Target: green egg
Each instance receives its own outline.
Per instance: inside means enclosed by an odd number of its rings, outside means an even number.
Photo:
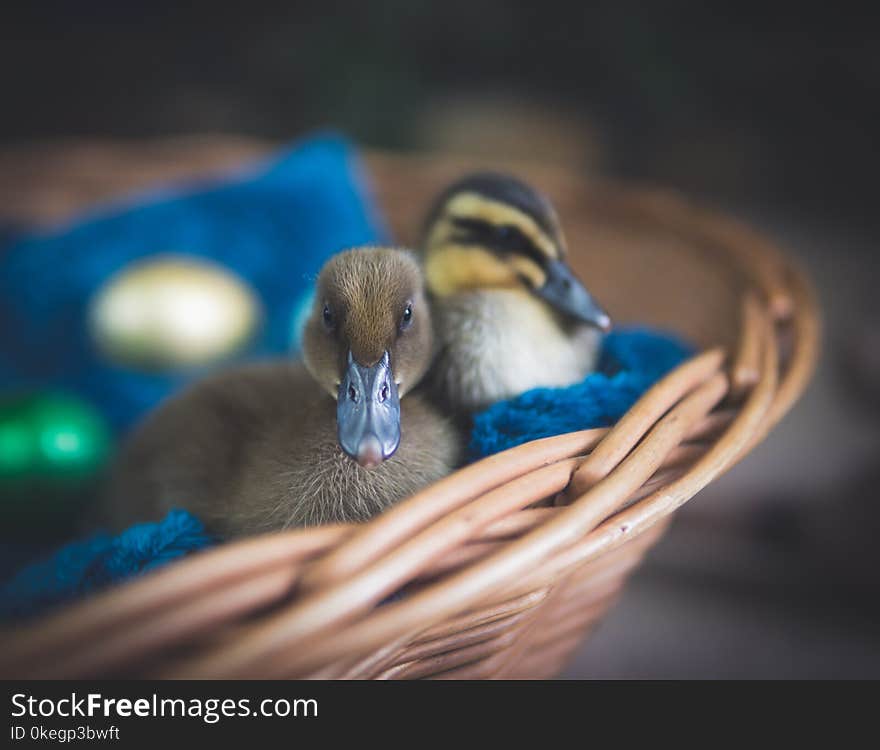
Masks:
[[[66,395],[51,393],[34,393],[0,399],[0,523],[13,528],[43,524],[49,526],[68,521],[77,511],[110,456],[112,440],[105,422],[97,412],[81,400]]]

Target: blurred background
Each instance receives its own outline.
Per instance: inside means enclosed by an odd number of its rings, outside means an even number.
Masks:
[[[758,451],[689,504],[564,676],[571,677],[880,677],[880,552],[874,540],[880,525],[880,302],[880,211],[876,210],[880,95],[880,28],[873,17],[835,7],[746,8],[744,4],[601,2],[587,3],[399,0],[381,3],[245,3],[232,10],[205,3],[42,0],[8,10],[0,31],[4,115],[0,120],[0,197],[7,208],[42,175],[38,155],[70,143],[200,135],[264,138],[283,143],[316,128],[333,127],[370,147],[540,159],[599,175],[664,185],[753,223],[798,257],[818,286],[826,323],[823,361],[808,394]]]

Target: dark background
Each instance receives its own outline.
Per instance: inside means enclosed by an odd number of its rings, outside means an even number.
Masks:
[[[149,136],[187,132],[233,132],[284,138],[317,126],[333,125],[374,146],[417,146],[425,111],[450,98],[505,97],[587,118],[604,154],[603,168],[620,175],[654,178],[692,189],[737,193],[846,220],[875,221],[876,121],[880,99],[880,39],[874,17],[822,4],[642,3],[623,0],[590,3],[398,0],[378,3],[242,3],[235,11],[214,3],[133,2],[42,0],[8,12],[0,34],[0,67],[6,76],[0,137],[7,141],[65,135]]]
[[[317,127],[333,126],[371,147],[530,155],[597,173],[667,185],[747,219],[788,247],[817,281],[826,319],[825,353],[815,382],[803,401],[759,451],[687,507],[567,676],[714,677],[880,676],[877,533],[880,528],[880,421],[880,306],[877,301],[880,224],[877,202],[880,29],[873,15],[837,4],[758,5],[685,2],[510,3],[410,0],[379,3],[241,3],[234,11],[215,4],[54,0],[5,11],[0,27],[0,69],[3,75],[0,149],[13,150],[35,142],[73,136],[138,138],[187,133],[231,133],[288,140]]]

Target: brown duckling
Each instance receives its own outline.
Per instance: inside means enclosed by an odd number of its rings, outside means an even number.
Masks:
[[[183,507],[201,518],[209,530],[226,537],[303,525],[365,520],[450,472],[458,461],[461,440],[449,422],[419,392],[411,393],[429,367],[432,355],[432,322],[418,263],[406,252],[385,247],[349,250],[330,259],[319,275],[315,302],[303,334],[304,363],[282,360],[240,367],[209,377],[159,407],[132,436],[113,471],[105,506],[110,521],[118,528],[134,521],[158,518],[173,507]]]
[[[548,199],[519,180],[504,174],[476,173],[455,182],[437,199],[426,221],[422,244],[423,264],[434,316],[438,353],[430,379],[439,396],[455,413],[468,413],[536,387],[560,387],[578,382],[594,368],[601,337],[611,326],[609,315],[599,306],[566,262],[567,247],[556,213]]]

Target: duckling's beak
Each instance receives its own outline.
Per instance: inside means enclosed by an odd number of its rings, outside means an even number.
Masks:
[[[544,285],[535,289],[535,293],[556,309],[578,320],[597,327],[603,331],[608,331],[611,327],[610,317],[595,301],[567,264],[557,260],[551,260],[546,267],[547,278]]]
[[[345,453],[364,467],[371,468],[392,456],[399,446],[401,432],[400,423],[400,407],[398,389],[393,376],[389,355],[387,350],[374,366],[359,365],[349,351],[346,370],[339,386],[337,412],[338,442]]]

